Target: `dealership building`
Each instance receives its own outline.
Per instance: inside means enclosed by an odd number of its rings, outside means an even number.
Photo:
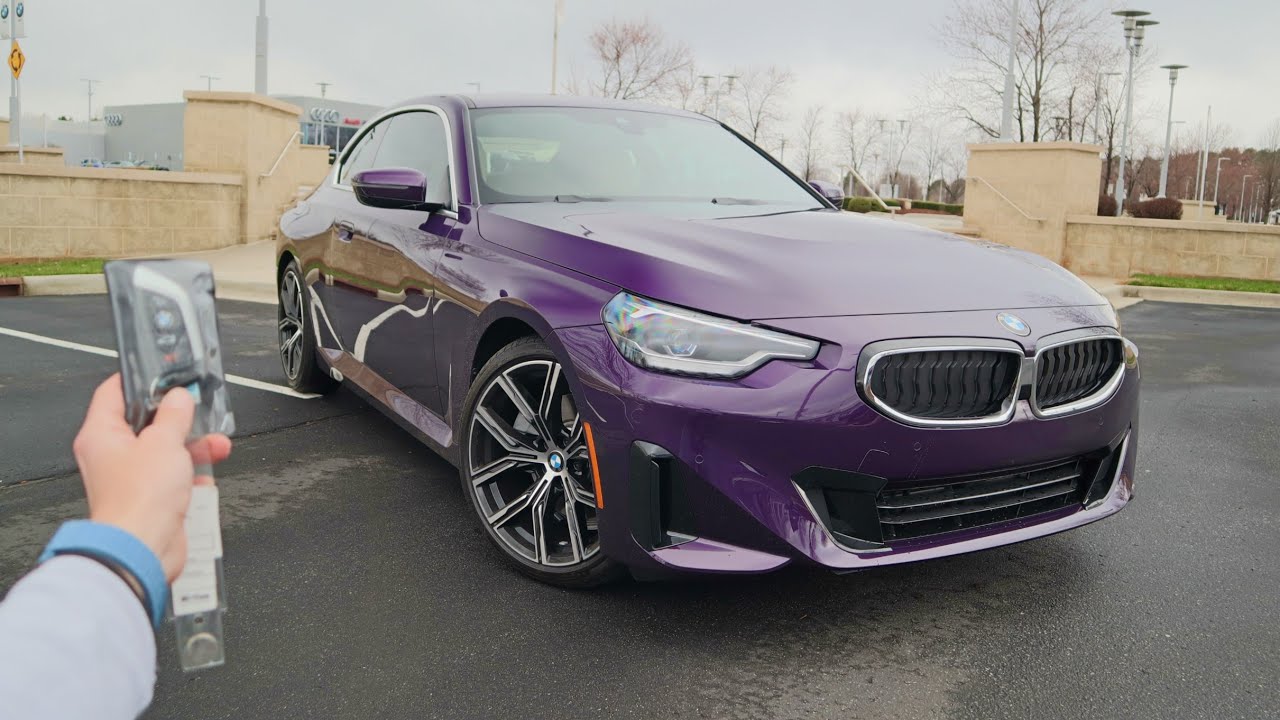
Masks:
[[[64,151],[63,158],[67,166],[79,166],[84,160],[91,159],[107,162],[131,162],[148,161],[175,171],[183,169],[183,147],[185,102],[105,106],[101,119],[90,123],[56,120],[46,116],[24,115],[22,128],[23,144],[29,147],[61,147]],[[271,97],[301,108],[298,120],[302,144],[325,145],[341,150],[363,124],[380,112],[381,107],[326,98],[292,95],[277,95]]]
[[[183,170],[183,120],[186,102],[106,106],[103,111],[101,161],[150,161],[173,170]],[[302,144],[326,145],[340,151],[363,124],[380,112],[381,107],[326,98],[291,95],[273,95],[275,99],[298,106],[301,110],[298,120]],[[79,158],[66,157],[68,164],[79,164]]]

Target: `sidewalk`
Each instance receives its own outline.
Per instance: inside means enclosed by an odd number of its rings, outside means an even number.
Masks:
[[[214,271],[217,298],[272,304],[276,304],[275,241],[265,240],[244,245],[233,246],[217,250],[163,256],[208,262]]]

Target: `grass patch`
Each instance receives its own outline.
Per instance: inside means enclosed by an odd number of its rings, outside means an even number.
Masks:
[[[1187,277],[1145,274],[1135,274],[1129,281],[1129,285],[1178,288],[1271,293],[1280,293],[1280,282],[1268,280],[1256,280],[1210,277]]]
[[[13,263],[0,263],[0,277],[15,277],[45,275],[84,274],[95,274],[102,273],[105,260],[94,258],[72,258]]]

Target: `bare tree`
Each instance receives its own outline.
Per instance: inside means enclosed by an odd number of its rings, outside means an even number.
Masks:
[[[1076,107],[1082,95],[1078,74],[1073,71],[1117,34],[1101,32],[1106,10],[1073,0],[1013,0],[1020,3],[1019,28],[1016,36],[1014,117],[1016,138],[1021,141],[1040,141],[1053,131],[1053,116],[1063,116],[1067,135],[1075,136],[1074,127],[1079,120]],[[946,88],[937,88],[952,113],[989,137],[999,137],[999,120],[1008,55],[1009,0],[959,0],[938,29],[958,66],[945,78]]]
[[[734,104],[729,113],[729,123],[754,142],[761,142],[764,136],[770,134],[772,127],[785,120],[784,105],[795,79],[789,69],[772,65],[765,67],[753,67],[741,72],[734,99]]]
[[[824,162],[825,154],[823,143],[823,117],[824,111],[822,105],[812,105],[807,109],[800,126],[801,176],[806,182],[815,179],[820,165]]]
[[[881,135],[880,124],[876,119],[865,114],[859,109],[840,113],[836,122],[836,132],[843,148],[848,153],[849,165],[869,182],[876,182],[873,178],[867,178],[868,169],[867,164]]]
[[[925,170],[924,183],[924,199],[928,200],[928,194],[933,185],[935,176],[941,174],[946,159],[945,155],[952,145],[949,130],[944,124],[938,123],[923,128],[921,133],[922,139],[917,145],[916,149]]]
[[[1259,173],[1259,181],[1263,197],[1262,201],[1264,222],[1266,217],[1280,202],[1280,152],[1280,118],[1276,118],[1264,129],[1259,150],[1255,155],[1254,163]]]
[[[688,47],[680,43],[668,41],[659,27],[646,19],[633,21],[612,20],[597,27],[588,38],[597,67],[597,75],[589,81],[590,92],[595,95],[623,99],[643,99],[659,101],[680,96],[679,84],[689,76],[692,65],[692,56]],[[692,96],[691,89],[684,99]]]

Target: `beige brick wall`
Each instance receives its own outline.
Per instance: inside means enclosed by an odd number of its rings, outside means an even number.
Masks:
[[[238,176],[201,173],[156,173],[131,170],[53,167],[36,165],[0,164],[0,258],[106,257],[205,250],[239,243],[242,187]]]
[[[1057,262],[1063,261],[1065,216],[1096,211],[1100,165],[1099,146],[1068,142],[1042,143],[997,143],[970,145],[965,194],[964,222],[980,230],[984,238],[1035,252]]]
[[[23,147],[22,162],[28,164],[52,166],[61,167],[65,165],[63,148]],[[19,163],[18,147],[2,146],[0,150],[0,163]]]
[[[1069,216],[1066,223],[1066,248],[1064,265],[1077,274],[1124,278],[1136,273],[1145,273],[1280,280],[1280,227],[1217,222],[1200,222],[1083,216]]]
[[[300,186],[315,186],[328,172],[327,149],[301,145],[298,120],[301,108],[267,97],[250,93],[189,91],[185,95],[187,102],[184,118],[184,166],[191,171],[235,174],[242,178],[245,192],[240,222],[241,242],[252,242],[271,238],[277,230],[282,207],[291,201]]]

